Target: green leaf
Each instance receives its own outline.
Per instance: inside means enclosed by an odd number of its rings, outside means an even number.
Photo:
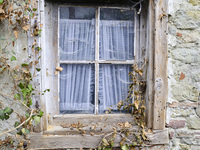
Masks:
[[[3,110],[0,110],[0,119],[3,120],[5,119],[5,114]]]
[[[9,119],[9,115],[5,114],[5,120],[8,120]]]
[[[29,99],[29,103],[26,105],[30,107],[32,104],[32,99]]]
[[[33,89],[32,84],[29,84],[28,87],[30,91],[34,90],[34,87]]]
[[[19,89],[24,89],[24,86],[22,82],[20,82],[18,86],[21,88]]]
[[[0,4],[4,3],[3,2],[3,0],[0,0]]]
[[[29,91],[28,89],[22,89],[21,91],[23,95],[24,98],[26,98],[26,96]]]
[[[104,138],[103,137],[102,142],[105,143],[106,145],[110,145],[106,139]]]
[[[20,100],[21,100],[21,95],[18,93],[14,95],[14,98]]]
[[[17,57],[13,56],[9,59],[12,61],[16,60],[16,58]]]
[[[38,72],[42,69],[39,68],[36,68],[36,69]]]
[[[106,148],[103,150],[111,150],[111,148]]]
[[[36,116],[34,118],[35,125],[39,124],[40,121],[40,117]]]
[[[24,115],[28,118],[30,115],[31,114],[27,113]]]
[[[124,150],[129,150],[129,146],[126,144],[122,146],[121,149]]]
[[[19,135],[22,135],[22,132],[21,131],[16,133]]]
[[[28,129],[22,128],[21,131],[24,135],[26,135],[30,133],[30,131]]]
[[[47,89],[48,92],[50,92],[50,89]]]
[[[20,125],[20,123],[19,122],[15,122],[14,127],[16,127]]]
[[[24,63],[20,65],[24,67],[29,66],[29,64],[28,63]]]
[[[133,142],[132,145],[133,146],[137,146],[137,142]]]
[[[37,12],[37,8],[33,8],[34,13],[36,10]]]
[[[33,13],[30,13],[29,16],[32,17],[33,17]]]
[[[39,115],[37,116],[42,117],[44,112],[40,110]]]
[[[26,129],[24,128],[22,128],[21,131],[24,135],[26,133]]]
[[[8,107],[7,107],[4,109],[4,113],[8,113],[6,114],[11,115],[13,111],[14,110]]]
[[[37,48],[36,46],[36,48],[39,52],[42,48],[38,46]]]

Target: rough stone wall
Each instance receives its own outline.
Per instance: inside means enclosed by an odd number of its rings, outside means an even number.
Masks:
[[[169,32],[168,39],[168,82],[169,86],[168,90],[167,115],[166,127],[170,128],[169,129],[170,139],[170,149],[176,150],[180,149],[189,150],[200,150],[200,99],[199,95],[200,89],[200,0],[169,0],[169,19],[168,28]]]

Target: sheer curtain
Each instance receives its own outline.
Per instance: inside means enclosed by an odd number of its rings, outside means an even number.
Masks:
[[[133,60],[134,54],[134,26],[132,21],[101,21],[100,26],[100,59],[103,60]],[[128,89],[130,82],[129,73],[131,70],[131,65],[121,65],[104,64],[100,65],[99,94],[99,101],[100,99],[99,109],[102,113],[103,112],[109,107],[112,105],[116,105],[119,101],[127,99],[126,98],[128,93]],[[116,107],[112,108],[116,110]]]
[[[94,66],[90,64],[60,64],[63,70],[60,74],[60,112],[70,112],[89,113],[93,113],[94,107],[94,70]],[[60,22],[60,60],[94,60],[94,39],[95,41],[94,20],[73,20],[61,19]]]
[[[94,94],[95,72],[94,64],[60,64],[63,70],[60,74],[60,112],[70,112],[79,111],[79,113],[92,113],[94,109]],[[76,20],[60,19],[60,60],[94,60],[95,48],[95,29],[94,20]],[[99,45],[100,47],[99,52],[100,60],[133,60],[133,46],[134,29],[133,22],[129,21],[100,21],[100,40]],[[103,112],[106,108],[116,104],[121,100],[125,99],[128,91],[128,87],[130,83],[129,78],[129,73],[131,69],[131,65],[120,65],[104,64],[100,64],[99,73],[99,113]]]
[[[107,21],[103,20],[101,21],[100,22],[100,59],[103,60],[133,60],[134,58],[134,26],[133,21]]]
[[[60,36],[59,40],[60,44],[60,60],[94,60],[95,40],[95,29],[94,20],[77,20],[61,19],[60,22]]]

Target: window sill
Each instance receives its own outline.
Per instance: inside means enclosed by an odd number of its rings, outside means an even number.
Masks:
[[[138,127],[133,124],[134,120],[130,114],[118,114],[96,115],[82,115],[72,114],[74,115],[69,115],[55,116],[51,124],[46,131],[39,133],[31,133],[29,138],[31,142],[30,149],[47,149],[70,148],[97,148],[103,137],[109,133],[113,132],[113,125],[119,132],[120,128],[120,123],[128,121],[132,126],[128,129],[137,133]],[[156,130],[152,133],[147,133],[149,141],[145,142],[146,146],[168,145],[169,141],[168,128],[163,130]],[[123,137],[117,134],[115,141],[115,147],[120,147],[119,143]],[[81,127],[81,130],[78,129],[77,124],[78,120]],[[132,139],[131,135],[127,139]],[[64,128],[61,126],[65,126]],[[126,143],[129,144],[131,143]]]

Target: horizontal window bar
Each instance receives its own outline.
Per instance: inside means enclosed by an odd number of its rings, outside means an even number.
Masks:
[[[115,6],[109,6],[105,5],[107,6],[93,5],[73,5],[65,4],[63,5],[59,5],[59,7],[90,7],[103,8],[117,9],[131,10],[134,10],[129,6],[121,6],[123,7]]]
[[[60,64],[88,64],[93,63],[93,64],[97,63],[102,64],[134,64],[134,61],[130,60],[131,61],[119,61],[121,60],[117,61],[112,61],[106,60],[92,61],[83,61],[85,60],[77,61],[68,61],[64,60],[66,61],[60,61]]]

